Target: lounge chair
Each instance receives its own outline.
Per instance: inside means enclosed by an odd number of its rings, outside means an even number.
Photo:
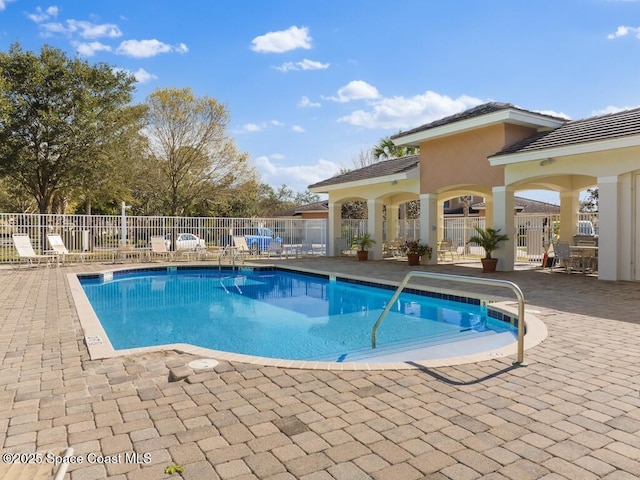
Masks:
[[[94,254],[91,252],[69,252],[64,243],[64,242],[59,234],[48,234],[47,238],[53,252],[55,252],[62,260],[63,265],[67,258],[79,258],[84,264],[86,257]]]
[[[13,234],[13,239],[14,245],[21,260],[25,261],[29,264],[33,264],[34,260],[38,266],[42,260],[46,260],[48,267],[54,259],[59,266],[58,260],[59,256],[55,253],[51,254],[36,254],[34,250],[28,234]]]
[[[315,254],[314,248],[312,243],[308,242],[303,242],[300,248],[300,253],[302,257],[307,256],[314,256]]]
[[[150,236],[151,249],[151,253],[152,257],[162,257],[166,259],[170,260],[174,258],[174,253],[167,248],[164,236]]]
[[[227,247],[222,247],[215,246],[202,249],[199,250],[200,258],[207,260],[218,260],[220,264],[222,260],[227,254]]]
[[[241,236],[233,236],[234,250],[232,256],[234,260],[239,257],[242,257],[243,263],[247,256],[251,253],[248,247],[245,237]]]
[[[275,241],[271,241],[268,248],[264,253],[270,258],[272,255],[279,256],[281,259],[284,252],[281,242]]]

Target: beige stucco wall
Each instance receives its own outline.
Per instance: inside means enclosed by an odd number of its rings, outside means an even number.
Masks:
[[[536,159],[531,161],[511,164],[506,168],[505,177],[507,185],[515,185],[519,188],[537,188],[545,183],[552,184],[557,191],[569,191],[582,190],[595,185],[598,177],[620,175],[637,170],[640,159],[640,147],[628,147],[612,150],[566,155],[558,155],[548,154],[552,161],[541,165],[541,159]]]
[[[401,180],[394,183],[382,178],[375,179],[376,183],[371,183],[364,185],[333,190],[329,191],[329,196],[330,202],[345,202],[354,200],[383,199],[389,204],[397,204],[418,198],[418,179],[413,179]]]
[[[535,129],[509,124],[497,124],[441,138],[426,141],[420,144],[420,193],[438,193],[455,186],[474,185],[481,185],[485,187],[504,185],[504,167],[490,167],[487,157],[514,143],[535,133]]]

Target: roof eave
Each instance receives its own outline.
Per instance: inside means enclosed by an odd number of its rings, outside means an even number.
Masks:
[[[497,155],[488,157],[491,166],[501,166],[518,163],[543,160],[555,157],[559,157],[584,154],[616,149],[640,146],[640,135],[633,135],[624,137],[576,144],[553,147],[501,155]]]
[[[376,184],[387,182],[415,179],[419,179],[419,164],[403,172],[382,176],[359,180],[322,186],[308,188],[311,193],[328,193],[331,191],[340,190],[350,188],[354,188]]]
[[[420,146],[420,143],[429,140],[452,135],[500,123],[507,123],[532,127],[539,131],[557,128],[567,122],[564,120],[551,118],[540,114],[513,109],[505,109],[464,120],[457,121],[444,125],[435,127],[405,135],[400,134],[392,139],[393,143],[399,146]]]

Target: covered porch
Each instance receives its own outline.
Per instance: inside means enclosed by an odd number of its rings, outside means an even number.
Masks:
[[[442,196],[450,192],[477,191],[485,194],[487,225],[500,230],[512,239],[517,233],[513,218],[515,193],[522,190],[543,189],[560,192],[559,241],[571,242],[578,231],[579,193],[590,187],[599,187],[599,240],[598,278],[605,280],[640,280],[640,269],[635,268],[640,259],[637,241],[640,236],[640,223],[637,219],[640,204],[640,108],[614,114],[573,121],[521,109],[510,104],[492,102],[391,137],[397,145],[420,147],[420,171],[421,237],[428,242],[436,242],[439,236],[438,220]],[[493,255],[499,259],[498,270],[513,271],[516,254],[514,242],[505,242]]]

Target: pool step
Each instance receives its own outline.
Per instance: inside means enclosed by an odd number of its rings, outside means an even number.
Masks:
[[[494,351],[510,344],[514,344],[516,339],[512,333],[504,332],[479,337],[471,338],[453,343],[436,345],[386,354],[376,354],[356,360],[364,362],[400,362],[426,360],[432,360],[465,356]]]
[[[356,361],[366,361],[374,357],[403,354],[417,350],[444,345],[446,350],[458,342],[473,338],[482,338],[494,336],[497,332],[489,331],[481,331],[468,330],[464,331],[450,331],[437,334],[388,343],[382,343],[378,342],[377,348],[373,349],[369,347],[348,351],[336,355],[330,358],[326,357],[312,359],[315,360],[345,362]],[[405,359],[408,358],[416,359],[416,357],[410,357],[406,356]]]

